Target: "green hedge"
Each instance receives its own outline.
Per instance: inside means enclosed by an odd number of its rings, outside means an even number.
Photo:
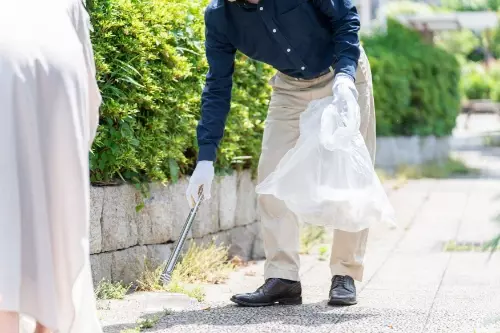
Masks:
[[[207,1],[170,0],[92,0],[91,15],[94,28],[93,39],[99,84],[103,97],[99,132],[91,155],[91,178],[94,183],[106,184],[123,181],[141,182],[146,181],[167,181],[191,170],[196,156],[195,128],[199,117],[200,101],[207,65],[204,54],[204,33],[203,12]],[[389,25],[389,36],[376,36],[364,40],[372,64],[377,113],[377,128],[380,135],[398,135],[427,134],[446,135],[452,131],[458,107],[458,66],[451,56],[438,49],[422,44],[416,35],[399,26]],[[232,169],[239,166],[254,169],[258,161],[262,133],[270,92],[267,82],[273,71],[268,67],[238,55],[236,69],[232,108],[217,165],[219,170]]]
[[[90,7],[94,31],[92,38],[94,46],[99,85],[103,96],[99,133],[96,139],[91,156],[91,178],[94,183],[108,183],[120,180],[139,182],[148,180],[165,181],[191,168],[196,155],[195,128],[199,117],[200,97],[207,66],[204,54],[204,31],[203,12],[207,1],[175,0],[94,0]],[[254,166],[257,162],[260,138],[263,129],[262,122],[267,105],[270,88],[265,83],[272,73],[268,68],[239,56],[235,82],[233,106],[220,156],[219,165],[222,169],[234,166],[233,162],[242,156],[252,156],[252,160],[239,160]]]
[[[483,64],[479,64],[474,62],[468,62],[462,68],[462,88],[464,96],[468,99],[490,99],[496,101],[500,101],[500,85],[497,83],[500,82],[500,62],[494,63],[487,67]]]
[[[480,64],[474,62],[470,62],[463,65],[462,70],[462,88],[464,95],[467,99],[486,99],[490,98],[493,86],[494,86],[494,81],[490,79],[490,78],[484,67]]]
[[[400,135],[404,136],[415,135],[429,135],[444,136],[450,134],[455,126],[456,117],[460,109],[460,67],[454,56],[439,48],[423,43],[417,33],[404,27],[394,21],[389,21],[386,33],[362,39],[372,67],[375,101],[377,117],[377,132],[378,136]]]

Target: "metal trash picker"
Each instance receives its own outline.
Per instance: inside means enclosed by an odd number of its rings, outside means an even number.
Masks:
[[[163,286],[167,286],[170,282],[172,277],[172,274],[179,259],[180,254],[197,213],[202,202],[204,197],[203,194],[203,186],[201,186],[199,190],[199,196],[198,200],[195,205],[190,211],[179,238],[171,254],[167,264],[159,280],[163,283]]]

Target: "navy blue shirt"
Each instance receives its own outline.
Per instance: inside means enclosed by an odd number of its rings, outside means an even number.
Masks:
[[[198,160],[215,160],[217,148],[223,136],[226,121],[230,108],[231,95],[236,49],[251,58],[268,64],[285,74],[296,78],[309,79],[317,77],[332,65],[337,73],[346,73],[354,79],[360,53],[358,32],[360,23],[357,11],[350,0],[262,0],[256,5],[225,0],[213,0],[205,12],[206,38],[205,42],[209,71],[206,77],[206,84],[202,94],[202,115],[197,130],[199,149]]]

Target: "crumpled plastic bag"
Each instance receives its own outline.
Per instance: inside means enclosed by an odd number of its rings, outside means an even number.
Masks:
[[[273,173],[257,186],[256,190],[259,195],[272,195],[283,201],[292,212],[296,214],[300,222],[329,227],[349,232],[356,232],[370,227],[375,222],[386,222],[395,226],[395,213],[375,172],[369,153],[359,129],[360,120],[359,107],[354,98],[346,103],[355,103],[355,112],[348,113],[344,110],[354,110],[346,105],[340,106],[331,96],[310,103],[307,109],[300,117],[300,136],[295,146],[282,159]]]

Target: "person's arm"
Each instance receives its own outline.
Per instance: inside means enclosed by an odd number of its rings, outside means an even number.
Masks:
[[[335,44],[335,54],[338,61],[335,68],[335,74],[341,73],[346,74],[354,80],[360,54],[359,43],[359,37],[360,21],[359,16],[355,7],[350,0],[311,0],[316,7],[330,19],[333,34],[333,40]]]
[[[210,16],[211,12],[207,10],[205,15],[206,33],[206,55],[209,66],[209,71],[206,77],[206,84],[202,94],[201,113],[201,119],[197,128],[197,133],[199,149],[198,161],[214,161],[219,144],[223,136],[226,121],[230,108],[232,85],[232,77],[234,70],[235,54],[236,50],[227,39],[218,26],[216,21]]]

